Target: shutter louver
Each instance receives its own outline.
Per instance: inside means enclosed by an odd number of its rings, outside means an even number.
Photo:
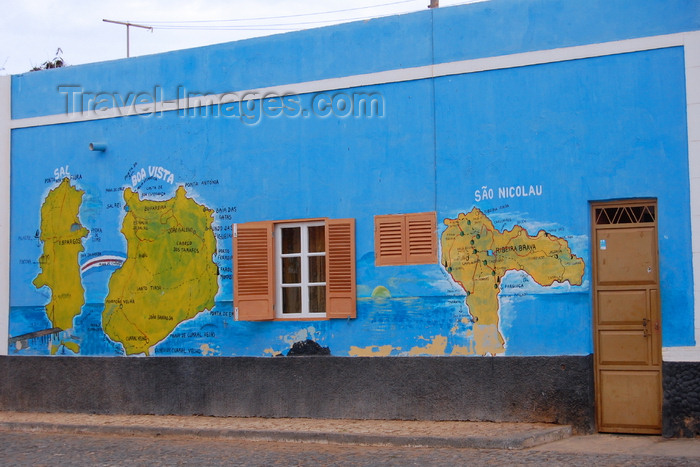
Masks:
[[[354,219],[328,219],[326,225],[326,244],[327,278],[326,282],[327,292],[327,302],[326,317],[331,318],[356,318],[356,290],[355,267],[355,224]]]
[[[375,216],[375,261],[377,266],[390,265],[396,265],[405,263],[405,247],[404,234],[405,226],[403,216],[389,215],[391,216]]]
[[[430,213],[410,214],[406,216],[406,226],[408,241],[406,262],[412,264],[431,264],[436,262],[437,252],[436,217],[435,211]]]
[[[273,306],[274,300],[274,249],[272,236],[273,224],[269,222],[257,222],[253,223],[238,224],[234,227],[233,252],[234,274],[234,305],[237,310],[237,319],[254,321],[261,320],[270,320],[274,318]]]

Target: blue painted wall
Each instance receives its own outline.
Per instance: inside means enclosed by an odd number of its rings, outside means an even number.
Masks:
[[[13,76],[13,119],[66,112],[66,95],[57,92],[57,86],[80,85],[85,91],[118,93],[122,96],[160,86],[165,100],[178,97],[177,85],[193,92],[212,93],[235,91],[454,61],[696,30],[700,28],[700,3],[696,0],[644,0],[632,2],[625,0],[588,0],[584,2],[561,0],[493,0],[483,3],[425,11],[403,15],[168,53]]]
[[[590,226],[589,201],[623,198],[659,198],[659,241],[663,311],[664,346],[687,345],[693,342],[692,293],[689,216],[689,178],[688,173],[683,48],[657,50],[436,79],[437,98],[438,204],[443,217],[454,217],[455,208],[470,209],[473,204],[487,211],[507,204],[501,228],[509,228],[521,218],[553,221],[568,229],[579,254],[590,264],[589,238]],[[589,286],[578,289],[587,298],[562,304],[559,310],[541,306],[534,322],[570,323],[590,329],[591,295]],[[543,185],[542,197],[475,201],[475,192],[485,186],[491,187]],[[586,280],[590,282],[590,266],[586,271]]]
[[[92,233],[84,242],[85,254],[125,254],[120,188],[131,185],[132,170],[159,165],[174,173],[174,184],[149,179],[140,190],[168,200],[180,184],[196,202],[229,213],[215,217],[220,278],[215,308],[179,325],[169,337],[155,347],[153,355],[271,355],[288,350],[293,342],[310,338],[329,348],[334,355],[478,355],[464,292],[442,265],[379,267],[374,266],[374,214],[437,211],[439,236],[446,226],[442,222],[479,207],[500,231],[518,224],[534,235],[540,228],[566,240],[573,253],[586,263],[582,285],[539,286],[524,273],[508,272],[500,297],[500,331],[506,341],[506,355],[584,355],[592,352],[589,201],[644,197],[658,198],[664,346],[693,345],[693,303],[683,48],[675,48],[342,90],[332,94],[377,93],[383,104],[381,114],[363,118],[293,114],[249,119],[177,112],[21,129],[12,131],[12,224],[10,337],[50,328],[44,307],[50,291],[33,287],[42,246],[36,239],[42,201],[55,186],[54,168],[68,166],[76,187],[85,191],[79,219]],[[57,87],[77,84],[85,91],[117,93],[121,97],[159,87],[165,99],[180,97],[177,92],[225,92],[496,55],[700,29],[700,1],[588,2],[504,0],[437,10],[165,54],[13,76],[13,118],[64,113],[67,99]],[[232,320],[231,223],[317,217],[356,218],[357,319],[295,322],[236,322]],[[62,341],[76,341],[82,355],[122,355],[123,348],[102,333],[101,314],[113,268],[101,268],[83,276],[87,302],[70,331],[21,343],[10,351],[21,354],[71,353]],[[542,190],[539,196],[499,199],[497,188],[532,185]],[[317,94],[292,96],[295,108],[311,109]],[[100,155],[87,150],[88,141],[107,141],[109,151]],[[392,299],[370,297],[377,285],[390,290]],[[483,187],[495,190],[494,199],[482,199]]]

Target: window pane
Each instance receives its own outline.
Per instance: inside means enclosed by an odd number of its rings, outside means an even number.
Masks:
[[[308,252],[325,252],[325,226],[321,225],[322,226],[312,226],[308,228],[309,245]]]
[[[309,313],[325,313],[326,309],[326,286],[309,286]]]
[[[299,253],[301,250],[301,227],[291,227],[289,228],[282,228],[282,240],[281,238],[282,246],[282,254],[295,253]]]
[[[325,255],[323,256],[311,256],[308,258],[309,272],[309,282],[325,282]]]
[[[297,284],[301,283],[301,257],[286,257],[282,259],[282,284]]]
[[[301,287],[283,287],[282,290],[282,312],[285,314],[301,313]]]

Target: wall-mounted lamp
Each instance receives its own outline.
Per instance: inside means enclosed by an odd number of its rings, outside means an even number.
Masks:
[[[97,151],[102,152],[106,151],[107,148],[106,143],[90,143],[89,146],[89,150],[92,151]]]

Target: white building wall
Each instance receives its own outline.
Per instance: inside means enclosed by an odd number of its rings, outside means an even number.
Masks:
[[[10,222],[10,204],[11,128],[11,76],[0,76],[0,198],[1,202],[0,207],[0,355],[8,355],[9,309]]]
[[[690,185],[691,197],[690,201],[691,213],[693,272],[694,279],[695,347],[669,348],[664,349],[663,357],[665,361],[700,361],[700,32],[684,34],[684,47],[687,111],[688,131],[688,148]]]

